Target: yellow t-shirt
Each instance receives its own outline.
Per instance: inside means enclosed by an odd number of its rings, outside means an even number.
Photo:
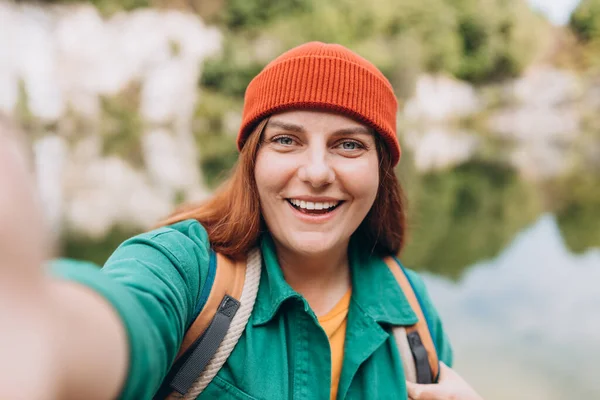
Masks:
[[[326,314],[318,318],[319,322],[329,338],[331,353],[331,384],[330,399],[335,400],[337,396],[338,386],[343,362],[345,337],[347,322],[347,318],[351,295],[351,290],[349,290],[335,306]]]

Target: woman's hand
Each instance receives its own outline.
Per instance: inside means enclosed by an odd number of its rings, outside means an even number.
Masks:
[[[42,267],[48,255],[49,241],[39,200],[24,149],[17,132],[0,117],[0,399],[68,400],[73,399],[113,399],[117,397],[126,375],[128,347],[125,329],[117,313],[107,301],[91,290],[81,285],[49,279]]]
[[[53,349],[51,325],[52,315],[48,311],[48,300],[42,267],[47,251],[47,238],[41,210],[30,168],[18,132],[0,116],[0,327],[0,397],[9,399],[54,399],[53,393],[57,393],[56,367],[53,362]]]
[[[463,379],[457,373],[440,361],[440,371],[439,382],[436,384],[418,384],[407,382],[408,396],[410,400],[483,400],[467,382]]]

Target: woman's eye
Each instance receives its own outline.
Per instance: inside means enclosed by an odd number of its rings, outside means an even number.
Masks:
[[[339,146],[344,150],[357,150],[363,147],[357,142],[353,141],[345,141],[339,144]]]
[[[278,137],[274,139],[275,142],[282,145],[287,146],[289,146],[293,144],[294,142],[292,138],[283,136],[282,137]]]

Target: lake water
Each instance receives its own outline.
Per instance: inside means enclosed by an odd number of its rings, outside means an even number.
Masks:
[[[515,236],[495,259],[479,262],[471,266],[456,281],[437,275],[424,273],[430,293],[441,315],[455,349],[455,367],[473,384],[486,400],[514,399],[543,400],[600,399],[600,381],[597,368],[600,342],[600,248],[591,248],[580,254],[572,254],[565,244],[554,216],[546,214]]]

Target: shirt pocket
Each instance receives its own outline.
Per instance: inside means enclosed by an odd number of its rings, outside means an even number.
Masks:
[[[249,395],[244,392],[232,384],[223,379],[216,375],[215,377],[198,398],[199,399],[225,399],[248,400],[260,400],[257,398]]]

